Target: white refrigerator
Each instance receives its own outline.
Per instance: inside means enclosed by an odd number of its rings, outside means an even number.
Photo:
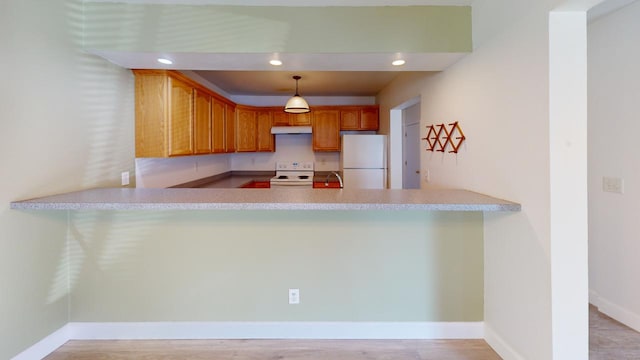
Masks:
[[[344,183],[344,188],[381,189],[386,188],[387,180],[387,139],[386,135],[345,135],[342,136],[342,150],[340,156],[340,165]]]

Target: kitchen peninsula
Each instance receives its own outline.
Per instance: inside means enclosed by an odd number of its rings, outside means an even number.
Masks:
[[[11,202],[11,209],[36,210],[411,210],[444,211],[520,211],[520,204],[465,190],[449,189],[425,190],[378,190],[362,189],[358,190],[332,189],[317,190],[306,189],[156,189],[103,188],[87,190],[21,201]]]

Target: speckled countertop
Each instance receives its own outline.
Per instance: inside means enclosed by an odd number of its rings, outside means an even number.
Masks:
[[[257,172],[244,171],[246,172],[234,172],[212,177],[174,186],[171,188],[239,188],[243,185],[253,181],[268,181],[276,174],[273,172],[255,171]],[[334,176],[327,178],[327,172],[317,172],[313,179],[314,182],[338,182],[338,179]]]
[[[11,202],[11,209],[36,210],[416,210],[439,211],[520,211],[520,204],[465,190],[368,190],[291,188],[257,189],[247,189],[181,188],[157,189],[101,188],[50,196],[28,200]]]

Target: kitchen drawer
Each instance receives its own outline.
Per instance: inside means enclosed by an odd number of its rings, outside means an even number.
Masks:
[[[246,183],[239,187],[244,188],[270,188],[270,182],[268,181],[251,181],[247,183]]]
[[[334,188],[332,189],[339,188],[340,188],[340,186],[339,182],[333,181],[326,183],[323,181],[319,181],[321,182],[314,182],[313,184],[313,188],[325,189],[329,189]]]

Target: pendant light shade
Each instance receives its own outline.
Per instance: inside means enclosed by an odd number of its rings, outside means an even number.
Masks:
[[[292,78],[296,80],[296,88],[295,95],[288,100],[285,106],[284,111],[288,113],[306,113],[311,112],[307,101],[298,94],[298,81],[302,78],[296,75]]]

